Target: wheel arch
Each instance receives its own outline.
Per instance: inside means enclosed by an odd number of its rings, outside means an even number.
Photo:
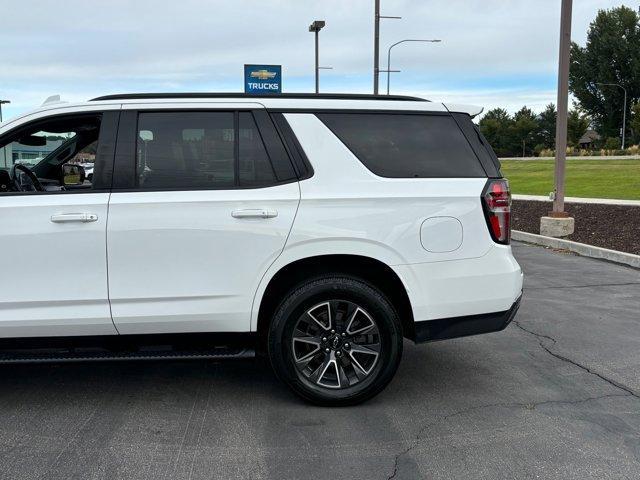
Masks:
[[[415,335],[413,312],[406,287],[395,271],[385,263],[372,257],[350,254],[329,254],[306,257],[290,262],[278,269],[261,291],[262,295],[255,299],[254,305],[259,305],[257,309],[256,322],[253,326],[252,330],[256,331],[261,339],[265,339],[272,316],[285,294],[293,287],[306,279],[315,277],[325,274],[346,274],[360,279],[381,290],[387,297],[397,311],[402,324],[403,334],[406,338],[413,339]]]

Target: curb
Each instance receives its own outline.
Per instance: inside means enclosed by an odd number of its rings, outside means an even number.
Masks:
[[[567,160],[633,160],[640,159],[640,155],[618,155],[604,156],[600,155],[588,156],[583,156],[571,155],[566,157]],[[555,157],[500,157],[499,160],[502,161],[537,161],[542,160],[551,161],[555,160]]]
[[[565,202],[568,203],[596,204],[605,205],[628,206],[640,206],[640,200],[609,199],[584,198],[576,197],[565,197]],[[513,200],[529,201],[552,202],[547,196],[543,196],[519,194],[513,194],[512,197]]]
[[[568,250],[583,256],[589,257],[612,262],[626,265],[640,269],[640,255],[636,255],[624,252],[617,251],[594,246],[562,239],[544,236],[520,231],[512,230],[512,240],[539,245],[547,247]]]

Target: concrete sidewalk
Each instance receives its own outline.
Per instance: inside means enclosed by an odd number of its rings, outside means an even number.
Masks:
[[[601,204],[608,205],[635,206],[640,206],[640,200],[607,199],[595,198],[565,197],[565,202],[568,203]],[[514,194],[512,197],[514,200],[533,201],[538,201],[551,202],[548,196]]]

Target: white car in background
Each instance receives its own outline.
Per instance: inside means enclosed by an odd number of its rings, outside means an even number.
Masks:
[[[84,169],[86,181],[92,182],[93,179],[94,163],[82,163],[81,165]]]
[[[378,394],[391,380],[401,360],[404,338],[419,343],[503,330],[518,310],[522,289],[522,272],[510,248],[510,192],[496,156],[471,120],[477,109],[396,96],[290,94],[257,96],[204,94],[134,94],[103,97],[79,104],[50,105],[0,125],[0,148],[12,142],[30,142],[41,130],[73,138],[34,166],[0,172],[1,242],[6,253],[0,287],[0,360],[8,362],[154,358],[206,358],[239,357],[264,351],[278,376],[303,398],[322,405],[352,405]],[[80,182],[77,169],[66,165],[79,151],[98,142],[93,182]]]

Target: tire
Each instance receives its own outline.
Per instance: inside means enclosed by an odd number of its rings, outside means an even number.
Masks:
[[[401,325],[396,311],[384,295],[373,286],[357,278],[344,275],[327,275],[306,281],[293,288],[284,298],[277,309],[269,328],[268,343],[268,354],[275,373],[283,381],[300,397],[315,404],[325,406],[345,406],[358,404],[371,398],[384,389],[394,376],[402,356],[403,340]]]

